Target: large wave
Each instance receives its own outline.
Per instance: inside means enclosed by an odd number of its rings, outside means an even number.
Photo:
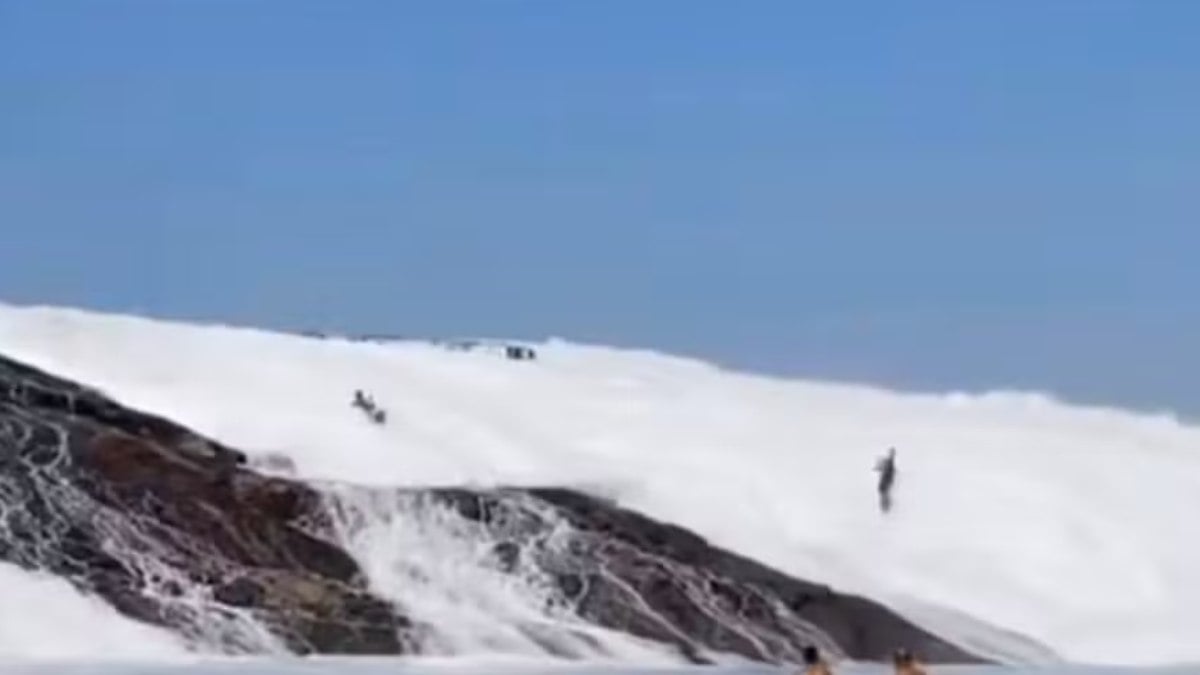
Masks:
[[[657,518],[685,525],[719,544],[793,574],[881,599],[934,631],[1001,648],[1014,635],[1030,636],[1071,659],[1119,664],[1200,660],[1200,545],[1195,536],[1195,514],[1200,512],[1200,432],[1169,417],[1067,405],[1034,393],[915,395],[862,387],[751,376],[661,355],[551,342],[537,346],[537,361],[510,361],[485,350],[465,351],[422,342],[364,343],[50,309],[0,308],[0,352],[102,389],[131,405],[165,415],[219,440],[263,455],[286,455],[302,478],[376,484],[560,484],[600,491]],[[404,599],[437,611],[473,611],[486,632],[452,635],[454,651],[521,651],[521,643],[493,621],[531,611],[522,603],[493,583],[480,571],[445,580],[466,587],[460,595]],[[356,531],[352,549],[379,589],[402,589],[394,542],[414,537],[450,556],[470,556],[470,548],[444,530],[432,536],[382,516],[372,526]],[[900,451],[895,511],[883,517],[874,500],[873,459],[891,445]],[[370,424],[348,404],[355,388],[369,391],[389,415],[388,425]],[[647,657],[635,644],[629,658]]]

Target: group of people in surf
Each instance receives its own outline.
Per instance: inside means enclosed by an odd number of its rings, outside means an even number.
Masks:
[[[833,675],[833,670],[827,661],[822,657],[818,648],[814,646],[805,646],[802,651],[802,657],[804,668],[802,675]],[[912,652],[907,649],[902,648],[895,651],[893,656],[894,675],[926,675],[926,671]]]

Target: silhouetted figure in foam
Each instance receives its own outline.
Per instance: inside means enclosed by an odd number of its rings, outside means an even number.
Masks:
[[[361,389],[356,389],[354,393],[352,405],[362,410],[366,410],[373,406],[373,402],[371,402]]]
[[[355,389],[352,406],[358,408],[371,420],[377,424],[385,424],[387,417],[386,412],[379,407],[371,396],[366,394],[361,390]]]
[[[813,646],[805,646],[802,651],[802,657],[804,664],[804,668],[803,675],[832,675],[832,671],[828,664],[821,656],[817,647]]]
[[[895,448],[890,448],[888,454],[877,461],[875,469],[879,474],[878,490],[881,512],[888,513],[892,507],[892,492],[897,474],[896,463],[896,453]]]
[[[507,345],[505,348],[505,354],[508,359],[513,360],[536,360],[536,353],[533,348],[522,345]]]

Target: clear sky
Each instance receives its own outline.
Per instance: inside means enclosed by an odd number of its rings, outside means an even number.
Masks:
[[[427,335],[557,336],[695,354],[736,366],[926,388],[1032,387],[1080,399],[1200,411],[1200,1],[715,2],[674,0],[396,2],[276,0],[0,0],[0,298],[282,327]]]

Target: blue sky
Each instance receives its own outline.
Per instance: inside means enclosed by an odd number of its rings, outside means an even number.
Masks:
[[[697,354],[743,368],[857,379],[915,388],[1033,387],[1080,399],[1200,411],[1196,345],[1200,343],[1200,39],[1200,2],[864,2],[545,1],[409,2],[110,0],[105,2],[0,0],[0,298],[285,327],[432,335],[558,336]]]

